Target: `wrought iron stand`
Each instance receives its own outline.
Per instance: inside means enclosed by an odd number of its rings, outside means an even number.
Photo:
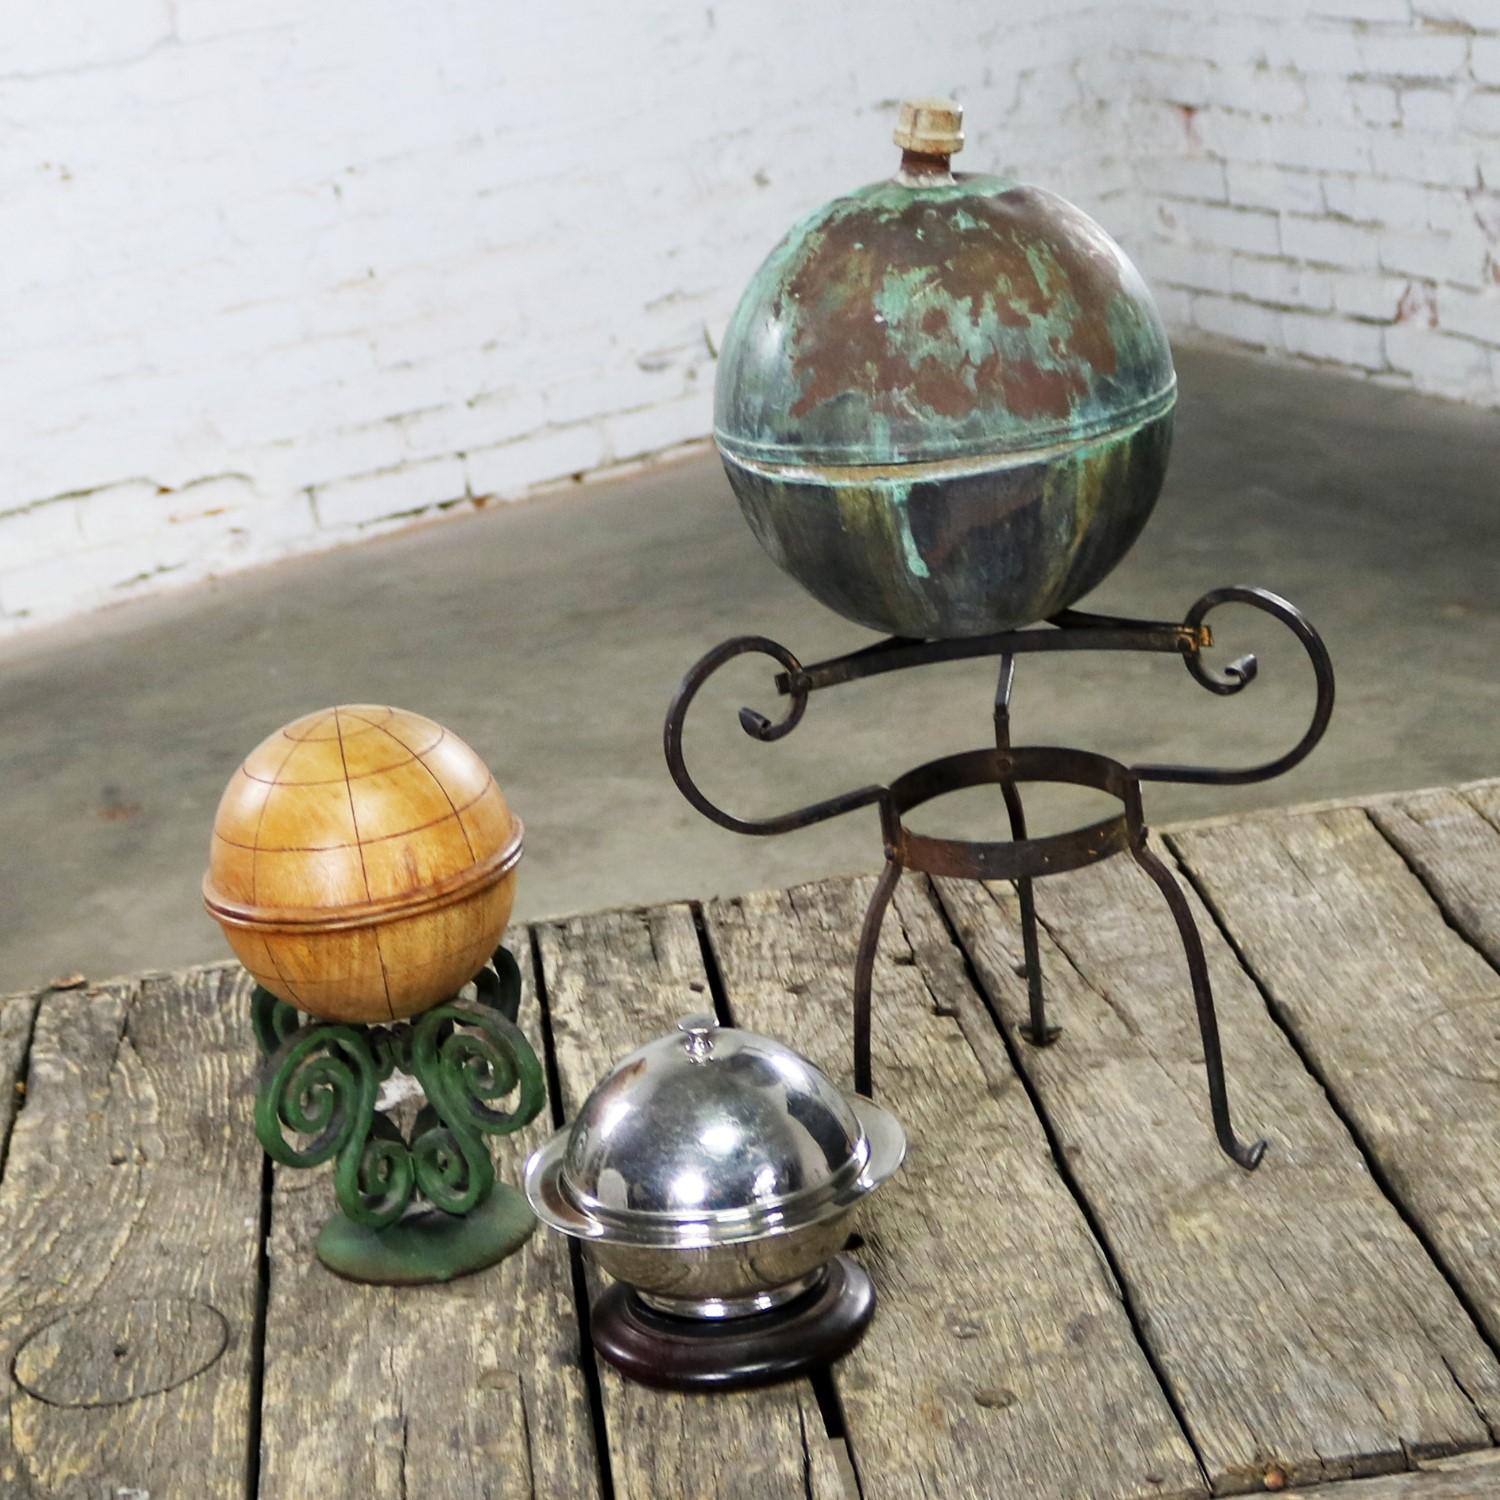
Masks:
[[[318,1238],[318,1258],[333,1271],[352,1280],[397,1284],[443,1281],[493,1264],[516,1250],[536,1223],[522,1193],[497,1181],[484,1135],[507,1135],[533,1120],[545,1099],[543,1072],[536,1055],[515,1022],[521,991],[520,973],[512,955],[502,947],[475,979],[476,1000],[454,998],[400,1024],[373,1026],[312,1020],[257,985],[252,998],[253,1029],[264,1061],[255,1106],[256,1133],[268,1156],[289,1167],[312,1167],[332,1159],[338,1212],[324,1226]],[[407,1138],[378,1104],[379,1085],[397,1071],[413,1076],[426,1095]],[[509,1112],[494,1106],[512,1092],[518,1096]]]
[[[786,648],[763,636],[735,637],[709,652],[687,674],[672,700],[663,735],[672,778],[688,801],[709,819],[736,832],[766,836],[796,830],[872,804],[879,812],[886,861],[864,919],[854,969],[853,1024],[855,1088],[871,1094],[871,983],[881,924],[902,871],[1015,883],[1019,898],[1030,1011],[1024,1034],[1033,1045],[1050,1045],[1059,1033],[1047,1020],[1032,883],[1038,877],[1073,870],[1127,851],[1159,888],[1176,922],[1184,947],[1202,1040],[1214,1130],[1222,1150],[1247,1171],[1259,1165],[1267,1142],[1241,1143],[1233,1129],[1205,952],[1190,907],[1168,867],[1149,846],[1140,797],[1143,781],[1235,785],[1276,778],[1302,761],[1320,741],[1332,714],[1335,680],[1323,639],[1292,604],[1263,588],[1233,586],[1206,593],[1179,624],[1129,620],[1065,610],[1041,626],[967,639],[927,641],[891,638],[851,654],[806,667]],[[924,764],[884,785],[868,785],[776,817],[742,820],[705,797],[686,767],[682,743],[684,722],[697,692],[722,665],[747,652],[769,656],[781,666],[774,685],[791,705],[775,724],[748,707],[739,711],[741,727],[755,740],[774,742],[796,729],[814,690],[930,663],[996,655],[1000,660],[994,709],[995,747],[959,753]],[[1216,677],[1200,657],[1214,641],[1206,617],[1228,602],[1249,605],[1274,617],[1296,636],[1313,665],[1317,699],[1310,726],[1292,750],[1262,765],[1239,769],[1147,764],[1130,766],[1096,753],[1067,748],[1012,746],[1009,715],[1017,656],[1071,650],[1140,651],[1180,654],[1195,681],[1217,695],[1241,692],[1258,674],[1254,655],[1239,657]],[[1013,838],[1004,842],[967,841],[918,834],[905,827],[903,814],[941,795],[982,784],[1000,786]],[[1028,838],[1020,782],[1064,782],[1109,793],[1123,805],[1119,813],[1079,829],[1044,837]]]

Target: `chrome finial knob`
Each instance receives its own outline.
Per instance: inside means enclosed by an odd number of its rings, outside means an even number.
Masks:
[[[703,1060],[712,1055],[713,1035],[718,1028],[717,1018],[708,1014],[694,1014],[679,1018],[676,1028],[687,1036],[686,1051],[690,1059]]]

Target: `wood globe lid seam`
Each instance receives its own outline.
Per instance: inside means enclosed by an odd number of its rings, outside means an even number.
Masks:
[[[224,925],[260,931],[338,931],[412,915],[454,904],[499,882],[519,864],[524,847],[524,823],[512,812],[512,833],[506,843],[482,860],[439,881],[410,893],[331,907],[277,907],[235,902],[219,896],[212,883],[212,871],[205,873],[202,886],[204,904],[209,913]]]

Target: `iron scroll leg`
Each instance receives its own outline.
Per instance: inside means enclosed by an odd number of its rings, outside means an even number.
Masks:
[[[1159,781],[1203,785],[1241,785],[1277,777],[1300,763],[1314,748],[1328,726],[1334,702],[1334,676],[1326,647],[1311,624],[1291,603],[1264,589],[1233,585],[1204,594],[1180,623],[1130,620],[1065,610],[1049,619],[1047,629],[1029,628],[953,640],[891,638],[806,668],[788,649],[761,635],[730,638],[689,669],[673,697],[662,732],[671,777],[691,806],[723,828],[761,837],[792,832],[870,805],[879,809],[886,862],[866,910],[855,961],[853,1005],[854,1086],[863,1094],[872,1093],[871,1012],[873,973],[880,931],[905,866],[954,878],[988,879],[1003,871],[1013,877],[1019,901],[1029,1006],[1022,1036],[1042,1046],[1059,1034],[1048,1024],[1033,881],[1047,874],[1080,867],[1128,849],[1169,904],[1186,957],[1202,1041],[1214,1130],[1221,1149],[1246,1171],[1257,1167],[1267,1146],[1263,1139],[1246,1146],[1233,1133],[1209,971],[1193,910],[1171,870],[1148,845],[1140,801],[1141,783]],[[814,691],[928,664],[999,655],[1000,671],[994,706],[996,752],[978,750],[915,768],[888,785],[866,785],[778,815],[745,819],[719,806],[702,793],[684,760],[684,723],[700,689],[721,667],[743,655],[767,656],[779,668],[774,687],[786,701],[783,717],[774,722],[748,706],[738,714],[742,731],[761,744],[780,741],[798,726]],[[1316,702],[1309,727],[1293,747],[1275,759],[1244,768],[1145,763],[1129,766],[1078,750],[1055,747],[1012,748],[1009,713],[1016,658],[1023,654],[1082,650],[1179,654],[1193,680],[1217,696],[1237,694],[1257,678],[1255,657],[1240,656],[1221,669],[1210,668],[1202,654],[1215,643],[1206,619],[1213,610],[1231,604],[1255,608],[1286,627],[1303,647],[1315,676]],[[909,834],[902,824],[903,812],[948,790],[999,783],[1010,824],[1010,846]],[[1115,817],[1048,840],[1029,836],[1019,780],[1091,786],[1124,802],[1124,827]],[[260,1029],[275,1040],[274,1017],[266,1017]]]
[[[1213,1126],[1220,1147],[1237,1164],[1248,1171],[1255,1170],[1264,1156],[1268,1142],[1263,1137],[1247,1147],[1236,1137],[1231,1120],[1219,1033],[1205,951],[1189,904],[1170,870],[1147,845],[1144,827],[1131,843],[1131,852],[1138,865],[1152,878],[1167,902],[1178,928],[1187,960],[1202,1042]]]
[[[1034,1046],[1049,1046],[1060,1036],[1060,1028],[1048,1024],[1043,979],[1040,963],[1038,930],[1032,877],[1021,877],[1015,881],[1019,903],[1023,940],[1024,962],[1029,1004],[1029,1018],[1020,1028],[1022,1037]],[[1024,813],[1019,792],[1014,781],[1003,781],[1001,788],[1009,816],[1012,838],[1019,843],[1027,839]]]
[[[874,964],[884,918],[904,868],[896,856],[888,852],[885,864],[865,913],[855,962],[853,999],[854,1083],[855,1093],[873,1098],[871,1050],[871,996]]]
[[[1021,1035],[1035,1046],[1051,1045],[1060,1034],[1059,1028],[1047,1025],[1046,1002],[1039,953],[1039,944],[1032,878],[1024,875],[1014,882],[1019,901],[1030,1018],[1020,1027]],[[994,724],[997,749],[1006,750],[1010,745],[1009,707],[1014,683],[1015,656],[1006,652],[1001,657],[994,708]],[[1008,816],[1013,842],[1024,842],[1027,838],[1027,828],[1022,800],[1017,783],[1012,779],[1002,779],[1000,785]]]

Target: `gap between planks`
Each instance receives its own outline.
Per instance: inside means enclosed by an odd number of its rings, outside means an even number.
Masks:
[[[1310,1051],[1287,1010],[1280,1005],[1231,932],[1222,913],[1186,862],[1179,857],[1177,865],[1208,911],[1218,931],[1260,993],[1269,1015],[1281,1030],[1307,1072],[1323,1091],[1329,1106],[1343,1124],[1361,1154],[1371,1178],[1422,1247],[1487,1345],[1500,1358],[1500,1347],[1483,1312],[1441,1248],[1405,1196],[1392,1181],[1379,1154]],[[1420,874],[1386,830],[1376,823],[1375,827],[1420,880]],[[1429,888],[1429,892],[1450,927],[1461,937],[1466,937]],[[1500,1437],[1495,1424],[1476,1403],[1474,1408],[1488,1424],[1492,1439]],[[1317,812],[1340,811],[1353,804],[1331,804],[1310,810]],[[1358,809],[1369,814],[1369,807]]]
[[[3,1181],[16,1119],[25,1104],[28,1082],[29,1056],[37,1014],[44,992],[15,994],[0,998],[0,1185]]]
[[[1407,1466],[1413,1455],[1479,1447],[1492,1435],[1471,1394],[1500,1407],[1500,1366],[1423,1250],[1365,1176],[1358,1152],[1238,963],[1204,917],[1199,918],[1215,983],[1231,1087],[1241,1120],[1271,1126],[1272,1152],[1259,1172],[1247,1177],[1218,1155],[1207,1117],[1201,1058],[1182,949],[1148,882],[1126,860],[1038,883],[1044,970],[1065,1038],[1056,1048],[1017,1050],[1140,1310],[1138,1317],[1220,1489],[1255,1488],[1263,1474],[1306,1483]],[[940,880],[938,888],[998,1016],[1008,1029],[1026,1018],[1026,992],[1014,969],[1022,948],[1010,888]],[[1395,1302],[1382,1289],[1390,1282],[1404,1288]]]
[[[1489,1062],[1500,1003],[1495,910],[1500,909],[1500,782],[1488,781],[1455,792],[1439,789],[1384,798],[1378,804],[1260,820],[1254,828],[1200,829],[1173,836],[1172,842],[1274,1014],[1362,1148],[1376,1181],[1415,1232],[1492,1350],[1500,1346],[1500,1278],[1494,1273],[1489,1230],[1500,1208],[1494,1087],[1500,1080]]]
[[[1421,1462],[1412,1471],[1369,1479],[1337,1482],[1285,1491],[1283,1500],[1360,1500],[1494,1500],[1500,1493],[1500,1455],[1492,1451],[1480,1451],[1431,1462]]]
[[[706,1398],[634,1386],[601,1361],[597,1363],[598,1389],[611,1478],[617,1500],[664,1500],[667,1496],[735,1500],[847,1500],[845,1481],[826,1435],[817,1399],[809,1380]],[[679,1015],[709,1008],[710,988],[691,910],[680,906],[584,915],[564,922],[535,924],[537,954],[546,990],[555,1075],[555,1106],[565,1118],[575,1117],[584,1098],[606,1071],[637,1046],[670,1030]],[[602,1284],[598,1273],[585,1261],[583,1291],[592,1296]]]
[[[824,1366],[809,1374],[809,1382],[823,1422],[824,1434],[834,1449],[833,1456],[851,1500],[864,1500],[865,1493],[854,1448],[850,1439],[832,1367]],[[689,906],[716,1018],[724,1027],[734,1027],[735,1021],[717,956],[712,943],[702,903],[694,900]],[[804,1410],[804,1445],[806,1439]]]
[[[909,1128],[909,1162],[863,1213],[861,1255],[885,1299],[864,1342],[833,1369],[867,1497],[1025,1492],[1029,1496],[1203,1495],[1204,1476],[1121,1305],[1119,1287],[1076,1199],[1060,1176],[1047,1137],[923,879],[901,882],[884,930],[874,976],[875,1091]],[[735,1023],[787,1041],[845,1087],[850,1076],[849,970],[870,879],[830,881],[709,904],[706,921]]]
[[[235,978],[221,967],[43,994],[35,1012],[26,1103],[15,1119],[0,1201],[6,1256],[0,1268],[0,1348],[9,1374],[9,1422],[0,1425],[0,1487],[7,1493],[175,1492],[189,1467],[203,1496],[242,1497],[246,1488],[259,1162],[243,1080],[250,1061],[249,1026],[235,1015]]]
[[[616,1494],[609,1451],[609,1444],[596,1350],[591,1336],[591,1309],[584,1269],[582,1245],[570,1239],[566,1245],[575,1316],[578,1326],[580,1362],[588,1396],[590,1423],[600,1477],[601,1500],[615,1500]],[[547,1111],[554,1132],[566,1123],[562,1101],[562,1093],[547,980],[540,950],[537,926],[528,928],[527,941],[531,971],[535,979],[540,1034],[547,1092]],[[538,1233],[552,1233],[545,1225],[538,1225]]]
[[[313,1246],[321,1223],[336,1209],[327,1169],[311,1172],[275,1167],[268,1249],[270,1270],[262,1402],[261,1500],[299,1500],[306,1494],[355,1494],[385,1500],[608,1500],[598,1454],[567,1244],[539,1227],[513,1255],[495,1266],[444,1284],[393,1288],[340,1281],[317,1262]],[[552,1117],[545,1111],[517,1133],[487,1140],[499,1182],[517,1187],[526,1155],[552,1133]],[[516,926],[509,935],[524,983],[518,1024],[541,1058],[545,1041],[527,929]]]

